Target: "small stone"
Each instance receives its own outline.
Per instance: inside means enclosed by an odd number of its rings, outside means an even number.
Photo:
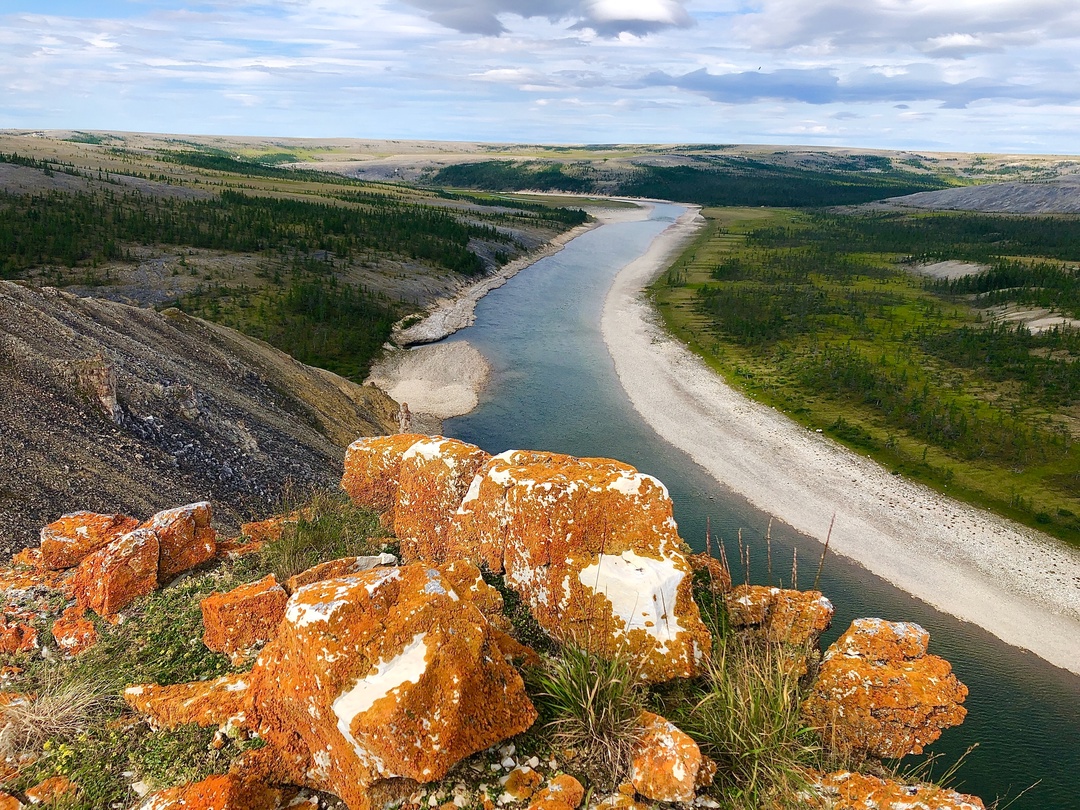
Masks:
[[[515,768],[517,763],[515,761],[512,757],[507,756],[501,760],[501,764],[502,768],[509,770]]]

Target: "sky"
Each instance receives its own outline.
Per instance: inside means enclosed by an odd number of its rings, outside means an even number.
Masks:
[[[0,128],[111,130],[200,134],[421,139],[527,143],[769,143],[974,152],[1080,153],[1080,2],[1074,0],[190,0],[0,0]]]

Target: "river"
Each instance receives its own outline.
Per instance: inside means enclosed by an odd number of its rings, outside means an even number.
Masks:
[[[714,535],[724,538],[730,560],[738,560],[737,535],[751,547],[751,582],[770,581],[769,558],[764,537],[770,519],[704,472],[689,457],[667,444],[635,412],[621,386],[598,327],[605,296],[617,271],[644,252],[653,239],[685,210],[681,206],[662,204],[653,209],[647,221],[610,223],[580,236],[555,255],[539,261],[478,302],[475,324],[447,340],[469,340],[491,363],[492,377],[476,411],[445,422],[444,433],[476,444],[493,454],[512,448],[549,450],[580,456],[602,456],[623,460],[662,480],[670,490],[681,535],[697,550],[703,549],[707,521]],[[979,628],[938,612],[856,565],[832,555],[826,561],[819,586],[836,606],[836,616],[824,643],[832,642],[855,618],[869,616],[918,622],[931,633],[930,651],[947,658],[970,691],[966,723],[945,733],[931,751],[941,754],[935,773],[954,763],[971,744],[980,745],[960,766],[956,786],[990,802],[1001,796],[1003,804],[1038,782],[1010,806],[1016,810],[1080,810],[1080,678],[1006,644]],[[807,589],[813,582],[822,548],[818,541],[776,524],[771,531],[771,582],[790,583],[793,548],[798,550],[799,585]],[[821,539],[828,529],[830,511],[822,504]]]

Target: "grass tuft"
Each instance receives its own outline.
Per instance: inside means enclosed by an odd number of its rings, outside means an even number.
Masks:
[[[567,645],[558,654],[546,659],[544,665],[530,674],[534,701],[556,746],[564,750],[572,750],[575,762],[589,782],[600,788],[611,789],[628,773],[633,747],[640,730],[640,715],[644,705],[644,689],[627,660],[620,657],[609,661],[581,649]]]
[[[705,679],[706,693],[677,723],[701,745],[704,752],[718,762],[716,786],[725,801],[735,810],[749,810],[767,806],[784,807],[807,785],[803,770],[820,762],[821,750],[813,733],[801,722],[799,683],[788,658],[779,647],[739,635],[717,638],[714,655]]]
[[[71,679],[64,676],[56,666],[42,671],[37,690],[27,701],[10,703],[0,710],[0,759],[17,762],[40,751],[47,740],[62,741],[73,739],[88,728],[94,721],[114,707],[118,700],[106,680],[81,678]]]
[[[331,491],[316,491],[298,508],[299,518],[295,524],[288,525],[280,538],[267,544],[260,556],[260,567],[275,574],[279,583],[322,562],[352,556],[360,556],[378,553],[384,549],[388,535],[375,512],[355,505],[345,494]],[[282,511],[295,511],[288,508]]]

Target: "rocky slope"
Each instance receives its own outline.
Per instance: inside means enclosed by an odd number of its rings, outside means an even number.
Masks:
[[[881,761],[917,753],[964,719],[967,691],[945,660],[928,653],[929,634],[915,624],[860,618],[821,656],[818,643],[834,611],[822,593],[733,584],[723,561],[690,553],[671,518],[671,500],[662,483],[619,461],[515,450],[492,457],[473,445],[443,437],[404,434],[355,441],[347,453],[342,486],[365,516],[395,530],[385,552],[328,560],[281,580],[263,567],[306,511],[243,527],[243,539],[222,539],[212,530],[208,502],[169,509],[143,520],[121,515],[72,514],[42,529],[40,548],[28,549],[0,573],[0,600],[9,619],[0,628],[0,651],[25,670],[8,666],[0,687],[0,726],[8,736],[0,763],[0,808],[66,795],[72,808],[125,807],[141,810],[276,810],[287,807],[421,810],[425,807],[524,810],[644,810],[666,806],[713,808],[805,807],[814,810],[983,810],[980,799],[936,787],[880,778]],[[147,601],[188,585],[225,583],[230,572],[244,581],[202,596],[199,621],[187,621],[179,647],[229,654],[231,672],[200,667],[198,680],[171,668],[152,681],[125,669],[118,679],[127,708],[119,717],[101,716],[106,728],[180,734],[197,726],[217,731],[189,756],[218,751],[208,777],[143,779],[149,760],[114,775],[122,781],[106,803],[99,770],[120,769],[110,762],[82,771],[60,737],[39,747],[11,745],[11,731],[46,698],[34,690],[34,674],[89,660],[132,627],[155,620]],[[757,659],[755,681],[785,708],[747,716],[741,734],[785,715],[818,740],[788,765],[799,774],[758,794],[741,796],[740,759],[756,743],[735,742],[678,705],[713,706],[738,667],[730,645],[740,645]],[[585,688],[586,704],[599,712],[618,706],[595,668],[561,683],[536,675],[574,658],[626,663],[625,683],[656,690],[647,704],[677,719],[677,724],[633,701],[625,725],[609,727],[627,749],[598,773],[583,751],[599,727],[570,747],[561,735],[578,699],[562,704],[556,682]],[[728,617],[705,626],[700,608],[711,603]],[[763,758],[781,756],[773,744]]]
[[[874,205],[889,207],[905,207],[936,210],[957,210],[993,213],[1030,214],[1071,214],[1080,213],[1080,175],[1073,174],[1037,182],[1007,182],[923,192],[889,199]]]
[[[329,484],[348,444],[358,436],[382,434],[394,429],[397,404],[373,387],[356,385],[330,373],[304,365],[264,343],[173,310],[159,312],[0,281],[0,553],[9,554],[31,543],[42,525],[74,509],[149,514],[166,505],[213,497],[221,525],[234,526],[251,513],[278,500],[289,483],[302,487]]]

